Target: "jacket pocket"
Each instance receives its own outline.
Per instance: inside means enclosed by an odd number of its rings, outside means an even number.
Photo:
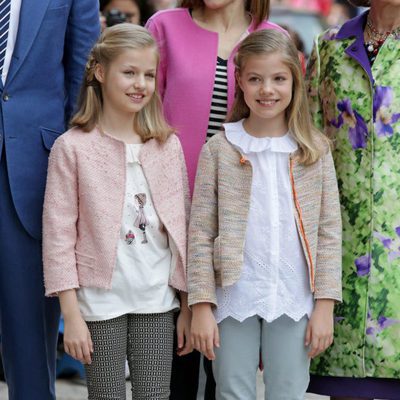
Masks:
[[[55,141],[63,132],[43,127],[40,127],[41,134],[44,147],[48,150],[50,151]]]

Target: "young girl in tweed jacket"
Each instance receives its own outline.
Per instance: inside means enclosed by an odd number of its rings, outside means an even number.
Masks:
[[[133,399],[168,399],[173,350],[174,310],[181,308],[177,324],[179,355],[191,352],[189,333],[190,312],[187,306],[186,279],[186,256],[188,189],[185,165],[179,141],[163,118],[156,89],[156,73],[159,55],[156,44],[146,29],[130,24],[121,24],[105,30],[92,50],[87,66],[79,109],[72,121],[73,128],[56,140],[50,155],[43,219],[44,225],[43,251],[46,294],[59,296],[65,323],[64,346],[67,353],[86,364],[89,399],[125,399],[125,361],[128,357],[132,381]]]
[[[333,302],[341,300],[341,220],[336,178],[328,141],[312,127],[297,50],[285,34],[272,30],[264,30],[250,35],[241,43],[236,59],[237,96],[228,123],[224,124],[224,131],[210,139],[203,148],[196,177],[189,231],[188,281],[189,301],[193,311],[191,336],[193,346],[212,360],[217,384],[216,399],[256,399],[256,373],[261,350],[266,388],[265,399],[303,399],[309,380],[309,360],[324,350],[333,342]]]

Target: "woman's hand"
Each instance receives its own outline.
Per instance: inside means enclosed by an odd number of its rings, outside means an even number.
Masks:
[[[86,323],[83,319],[80,314],[64,318],[64,346],[65,352],[71,356],[75,359],[85,364],[91,364],[91,353],[93,353],[93,344],[91,338],[91,336]]]
[[[62,312],[64,319],[64,348],[66,353],[85,364],[91,364],[91,353],[93,353],[93,344],[91,338],[91,336],[86,323],[83,319],[80,312],[75,289],[59,292],[59,298]]]
[[[310,350],[308,354],[309,358],[313,358],[328,348],[333,343],[333,316],[334,300],[328,299],[317,299],[314,310],[308,323],[305,340],[305,346],[310,346]]]
[[[192,306],[193,312],[191,330],[191,335],[192,345],[206,357],[210,360],[215,360],[214,346],[219,348],[219,333],[217,324],[212,311],[210,303],[199,303]]]
[[[181,309],[178,317],[176,326],[177,334],[177,341],[178,345],[177,354],[181,356],[191,353],[193,350],[191,339],[190,329],[192,316],[190,309],[186,306],[181,305]]]

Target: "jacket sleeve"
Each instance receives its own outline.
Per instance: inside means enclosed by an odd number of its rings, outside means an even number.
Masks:
[[[217,305],[216,292],[216,287],[213,263],[214,241],[218,234],[218,207],[217,184],[217,172],[216,161],[213,157],[208,145],[204,145],[200,155],[195,183],[189,227],[188,264],[188,280],[189,306],[201,302],[207,302]]]
[[[160,60],[159,65],[157,71],[157,85],[158,91],[162,100],[164,97],[166,82],[167,58],[166,43],[166,39],[162,33],[160,28],[157,23],[157,14],[148,20],[145,27],[147,28],[152,35],[156,41],[159,49],[160,55]]]
[[[68,147],[62,136],[55,143],[50,154],[43,215],[43,261],[45,288],[46,296],[57,295],[58,292],[79,287],[78,275],[76,266],[75,247],[77,236],[76,224],[78,219],[78,186],[76,162],[73,150]]]
[[[77,99],[82,80],[83,74],[90,50],[100,34],[99,5],[98,0],[73,0],[68,20],[68,23],[65,37],[64,54],[63,62],[65,74],[65,85],[67,97],[66,108],[66,121],[67,125],[74,112]]]
[[[322,197],[318,233],[318,239],[316,259],[315,286],[315,299],[333,299],[337,301],[342,301],[342,230],[341,215],[338,190],[336,175],[332,155],[330,151],[322,158]]]
[[[175,136],[175,140],[180,164],[179,166],[181,174],[184,200],[185,222],[185,238],[187,238],[190,210],[190,200],[188,180],[187,174],[186,165],[183,152],[179,139]],[[184,284],[180,290],[187,292],[187,241],[185,241],[184,256],[183,254],[184,259],[179,259],[178,262],[182,263],[181,268],[177,265],[177,270],[181,270],[185,273],[183,278]]]
[[[318,129],[322,131],[324,130],[323,123],[323,114],[321,102],[319,94],[320,67],[319,46],[319,38],[317,37],[314,43],[313,49],[309,60],[307,65],[306,78],[307,91],[310,110],[313,120],[314,124]]]

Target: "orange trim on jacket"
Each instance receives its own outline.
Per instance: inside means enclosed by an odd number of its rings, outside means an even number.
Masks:
[[[299,225],[300,233],[304,241],[307,253],[309,260],[310,270],[309,268],[310,279],[310,283],[312,294],[315,290],[315,281],[314,266],[310,248],[308,240],[304,229],[303,222],[302,213],[300,205],[298,201],[294,178],[293,173],[293,160],[290,156],[290,178],[295,206],[298,214],[299,220]]]

